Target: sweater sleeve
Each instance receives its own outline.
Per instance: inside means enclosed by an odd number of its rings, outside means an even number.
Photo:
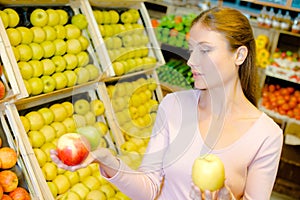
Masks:
[[[133,200],[139,200],[144,199],[151,200],[156,198],[160,192],[161,186],[162,181],[164,176],[163,169],[163,160],[165,153],[167,149],[169,137],[168,134],[168,125],[166,121],[167,110],[173,106],[167,95],[160,104],[158,109],[155,123],[152,132],[151,138],[148,144],[146,152],[143,158],[143,162],[139,168],[139,170],[135,171],[128,167],[124,162],[120,161],[120,167],[116,175],[110,178],[106,178],[110,182],[119,188],[119,189]],[[103,171],[102,174],[105,178],[105,173]]]
[[[264,200],[270,199],[271,194],[276,177],[280,159],[283,141],[283,137],[282,130],[276,126],[271,127],[265,127],[264,131],[270,129],[270,134],[266,137],[264,141],[261,145],[255,157],[250,164],[248,168],[248,173],[244,195],[243,200],[255,200],[259,199]]]

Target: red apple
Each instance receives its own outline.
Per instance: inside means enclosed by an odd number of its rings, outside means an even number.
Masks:
[[[58,158],[65,164],[71,166],[77,165],[84,161],[88,155],[91,148],[89,143],[87,139],[82,135],[75,133],[68,133],[63,135],[58,139],[57,144],[57,148]]]

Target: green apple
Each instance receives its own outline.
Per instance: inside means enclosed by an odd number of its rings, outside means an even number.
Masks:
[[[46,76],[48,75],[49,76],[53,74],[55,72],[56,68],[56,67],[52,60],[48,58],[44,58],[46,59],[42,59],[40,62],[42,63],[43,69],[43,75]]]
[[[217,156],[213,154],[207,154],[209,155],[204,155],[199,157],[195,159],[192,168],[192,179],[195,185],[202,191],[208,190],[211,191],[215,191],[223,187],[224,186],[225,176],[225,172],[224,165],[221,159]]]
[[[49,58],[53,56],[55,54],[56,48],[53,42],[48,40],[46,40],[42,42],[41,45],[44,50],[44,58]]]
[[[11,45],[14,46],[14,47],[19,45],[20,44],[22,40],[22,36],[19,30],[15,28],[7,28],[6,31],[6,33],[10,42]]]
[[[32,31],[33,37],[32,42],[39,43],[40,43],[46,40],[46,34],[43,28],[34,26],[30,28],[31,33]]]
[[[88,39],[88,38],[83,35],[80,35],[78,39],[80,41],[81,45],[81,47],[82,51],[88,50],[87,49],[90,43]]]
[[[20,26],[16,28],[21,34],[21,39],[22,37],[21,43],[24,44],[30,44],[33,40],[33,34],[31,30],[30,32],[30,29],[26,27],[22,26]]]
[[[62,122],[61,122],[54,121],[50,124],[56,131],[57,138],[58,138],[62,135],[68,132],[67,131],[67,130],[65,126]]]
[[[67,53],[63,55],[64,60],[65,58],[66,64],[66,68],[67,70],[71,70],[75,69],[78,65],[78,60],[76,55]]]
[[[65,59],[61,56],[60,55],[56,55],[51,58],[51,59],[55,66],[55,72],[63,72],[65,70],[67,63]]]
[[[100,134],[96,128],[96,127],[89,125],[86,126],[77,128],[77,132],[82,135],[86,137],[89,141],[91,146],[91,149],[92,151],[96,149],[98,146],[100,142],[101,135]],[[86,115],[89,113],[91,113],[89,110]],[[85,121],[88,122],[88,120]]]
[[[64,174],[69,180],[71,184],[71,186],[72,186],[79,182],[79,176],[77,172],[78,171],[66,171]]]
[[[78,128],[86,126],[86,120],[84,116],[85,115],[75,114],[74,113],[73,118],[76,124],[77,129]]]
[[[36,77],[33,77],[27,80],[29,85],[31,89],[31,95],[38,95],[42,93],[43,92],[43,88],[44,88],[43,82],[40,78]]]
[[[76,85],[77,81],[77,74],[72,70],[67,70],[63,71],[63,74],[67,77],[68,83],[67,82],[67,87],[71,87]]]
[[[66,33],[66,37],[67,41],[69,39],[74,39],[79,38],[80,34],[81,36],[81,31],[78,27],[73,24],[67,24],[66,26],[65,24]]]
[[[3,23],[4,28],[6,29],[8,27],[9,23],[9,18],[7,13],[1,10],[0,11],[0,16]]]
[[[17,51],[18,50],[20,57],[20,61],[30,61],[28,60],[32,59],[33,54],[32,51],[32,50],[30,46],[26,44],[18,44],[20,45],[16,46]]]
[[[44,126],[45,122],[43,117],[39,112],[35,111],[32,111],[28,113],[24,116],[29,120],[30,126],[30,130],[38,130]]]
[[[65,40],[61,39],[55,39],[53,42],[55,47],[55,51],[54,56],[61,56],[65,54],[67,50],[67,44]]]
[[[27,62],[31,65],[31,66],[33,70],[33,75],[31,76],[36,77],[41,77],[39,76],[43,75],[44,70],[42,62],[38,60],[31,60]]]
[[[51,192],[53,197],[55,198],[57,196],[58,192],[57,186],[51,181],[47,181],[47,184]]]
[[[80,51],[80,52],[76,54],[78,62],[78,66],[76,67],[82,67],[86,66],[89,62],[90,61],[89,58],[90,60],[89,54],[85,51]]]
[[[58,12],[54,9],[48,8],[46,11],[48,15],[48,21],[47,25],[50,26],[54,26],[59,24],[60,22],[60,17]]]
[[[30,21],[33,26],[41,27],[46,26],[48,22],[48,18],[49,18],[47,13],[44,9],[38,8],[34,10],[33,11],[30,15]]]
[[[56,137],[56,132],[54,128],[52,126],[48,125],[45,124],[39,131],[43,134],[45,138],[45,142],[52,142]]]
[[[63,88],[67,87],[68,81],[68,80],[66,76],[63,72],[55,72],[52,76],[54,79],[56,83],[56,90],[63,89]]]
[[[76,193],[80,198],[81,199],[86,199],[87,194],[89,193],[89,189],[82,183],[76,183],[75,186],[74,184],[70,190],[72,192]]]
[[[28,137],[32,147],[34,148],[38,148],[42,146],[45,142],[46,140],[43,134],[38,130],[32,130],[28,132]]]
[[[66,31],[64,26],[59,24],[57,26],[56,24],[53,28],[55,29],[56,33],[56,38],[59,39],[65,39],[66,35]]]
[[[7,14],[9,19],[8,21],[9,23],[8,22],[8,27],[12,27],[12,28],[17,26],[19,24],[20,18],[18,14],[14,9],[10,8],[5,8],[3,11]]]
[[[81,52],[82,50],[80,41],[76,38],[76,40],[74,37],[73,39],[69,39],[66,41],[67,49],[67,53],[72,54],[77,54]]]
[[[47,75],[43,75],[41,78],[41,79],[43,82],[44,87],[43,89],[43,93],[46,93],[44,94],[51,92],[53,92],[54,91],[56,87],[56,83],[55,79],[51,76]]]
[[[130,13],[130,12],[126,11],[122,13],[120,17],[122,23],[124,24],[128,23],[130,23],[128,24],[133,23],[134,19],[133,15]]]
[[[97,178],[92,176],[89,176],[85,178],[85,180],[84,178],[82,182],[91,192],[91,190],[95,190],[99,188],[100,187],[100,183],[98,179]]]
[[[71,18],[71,23],[75,25],[80,29],[82,30],[87,28],[88,24],[88,22],[85,15],[84,15],[80,13],[75,15]]]
[[[46,125],[48,125],[52,123],[54,119],[54,113],[47,107],[43,107],[41,108],[37,111],[41,114],[42,114],[43,117]]]
[[[54,103],[56,104],[52,104],[49,108],[53,112],[54,116],[54,122],[61,122],[68,117],[68,112],[64,106],[59,103]]]
[[[32,51],[32,60],[41,60],[39,59],[43,58],[44,54],[44,50],[42,46],[38,43],[30,43],[29,46],[31,47]]]
[[[27,80],[33,77],[33,73],[34,73],[32,66],[27,62],[23,61],[19,61],[21,62],[18,62],[18,67],[20,71],[21,75],[23,79]]]
[[[60,19],[59,21],[59,25],[64,25],[68,22],[69,18],[67,11],[66,11],[63,9],[56,9],[56,11],[59,15]]]
[[[107,11],[109,12],[111,20],[111,24],[117,24],[119,21],[119,17],[120,19],[119,13],[115,10],[111,10]]]
[[[96,20],[97,24],[100,24],[98,25],[102,24],[104,19],[103,20],[103,15],[102,11],[98,10],[93,10],[93,14]]]
[[[46,40],[50,41],[54,41],[57,37],[57,34],[55,28],[52,26],[47,25],[47,26],[42,27],[46,34]]]
[[[68,117],[72,117],[74,113],[74,107],[72,103],[68,101],[65,101],[61,103],[66,109],[68,113]]]
[[[108,199],[114,196],[115,195],[115,191],[113,187],[112,188],[111,184],[107,183],[109,184],[105,184],[101,185],[99,189],[105,194],[106,198],[108,198]]]
[[[76,132],[76,124],[75,120],[71,117],[68,117],[66,118],[61,122],[66,126],[67,130],[68,133],[72,133]]]
[[[107,199],[105,195],[102,191],[98,190],[92,190],[87,194],[86,199],[89,200],[105,200]]]
[[[77,76],[77,82],[78,86],[80,84],[86,83],[90,80],[89,75],[90,77],[89,73],[88,69],[87,69],[83,67],[78,67],[80,68],[76,68],[74,71],[76,72]]]
[[[42,170],[44,177],[47,180],[45,181],[50,181],[54,180],[55,177],[56,179],[57,173],[57,167],[55,163],[51,162],[47,162],[42,168]]]
[[[38,163],[40,167],[44,166],[47,162],[48,158],[45,152],[43,151],[39,148],[33,148],[33,151],[37,159]]]
[[[75,101],[74,106],[74,112],[81,115],[85,115],[89,110],[90,112],[90,105],[89,101],[88,101],[85,99],[79,99]]]
[[[68,179],[64,174],[60,174],[55,177],[55,178],[52,182],[57,186],[58,190],[58,194],[63,194],[65,193],[70,189],[71,185],[71,184]]]

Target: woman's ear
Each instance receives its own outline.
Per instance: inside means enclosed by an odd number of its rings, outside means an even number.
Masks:
[[[246,46],[240,46],[236,51],[236,55],[234,56],[236,56],[235,60],[235,64],[238,66],[242,64],[243,64],[243,63],[247,56],[248,52],[248,50]]]

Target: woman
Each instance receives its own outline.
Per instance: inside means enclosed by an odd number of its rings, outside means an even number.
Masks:
[[[255,91],[255,78],[256,71],[254,67],[255,55],[255,43],[251,27],[247,18],[237,10],[226,8],[213,8],[201,13],[192,23],[189,42],[190,54],[188,64],[191,68],[195,82],[195,89],[168,94],[160,103],[152,135],[142,163],[138,171],[133,171],[120,160],[111,155],[108,150],[102,149],[95,151],[84,165],[72,167],[67,167],[60,162],[52,151],[52,158],[61,167],[72,170],[82,167],[91,162],[100,163],[100,169],[103,176],[131,198],[140,200],[157,199],[172,200],[195,199],[242,199],[265,200],[270,198],[279,163],[283,139],[282,131],[273,120],[256,108]],[[205,191],[203,195],[192,183],[191,171],[194,160],[200,155],[204,155],[209,153],[217,155],[224,162],[226,178],[223,188],[215,192]]]

